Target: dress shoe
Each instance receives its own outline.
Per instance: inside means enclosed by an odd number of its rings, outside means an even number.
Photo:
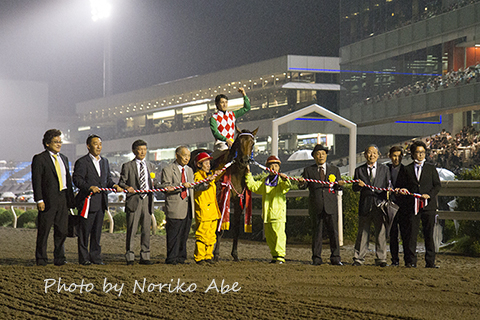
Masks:
[[[390,266],[394,267],[398,267],[399,266],[399,262],[392,262]]]
[[[144,265],[150,265],[154,264],[152,261],[148,260],[140,260],[139,264]]]
[[[362,264],[360,262],[356,261],[354,261],[352,265],[353,266],[362,266]]]
[[[332,262],[331,264],[337,266],[343,266],[344,264],[340,261],[336,262]]]
[[[432,264],[428,264],[424,267],[427,268],[432,268],[437,269],[440,267],[438,265]]]
[[[406,264],[406,268],[416,268],[417,267],[416,264],[410,263],[411,264]]]
[[[62,266],[68,263],[67,262],[67,261],[64,260],[64,261],[55,262],[54,265],[57,266]]]
[[[216,261],[215,261],[211,259],[204,260],[206,263],[211,264],[216,264]]]
[[[273,259],[270,261],[270,264],[276,264],[277,262],[277,260]]]
[[[131,261],[127,261],[127,263],[125,264],[130,265],[134,265],[134,261],[133,260]]]
[[[317,266],[318,266],[322,265],[322,261],[320,261],[316,260],[318,261],[314,261],[313,260],[312,265]]]
[[[96,263],[98,262],[93,262],[93,264],[98,265],[106,265],[106,263],[102,262]]]
[[[89,261],[85,261],[79,264],[82,264],[80,265],[86,266],[90,266],[92,263]]]
[[[47,262],[43,260],[40,260],[36,262],[37,266],[46,266],[47,264]]]
[[[376,265],[379,266],[383,268],[383,267],[387,267],[387,263],[385,262],[381,262],[378,264]]]

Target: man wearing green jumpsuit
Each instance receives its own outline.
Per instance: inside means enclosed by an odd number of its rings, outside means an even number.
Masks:
[[[286,215],[286,198],[285,194],[290,190],[291,184],[286,175],[281,173],[278,175],[272,174],[258,181],[254,180],[249,168],[247,168],[247,173],[245,178],[248,189],[255,193],[262,195],[262,216],[264,223],[264,228],[266,240],[272,255],[272,259],[271,263],[276,263],[283,264],[285,261],[286,247],[286,235],[285,231]],[[280,168],[280,161],[277,157],[272,155],[267,159],[266,166],[274,171],[279,172]]]

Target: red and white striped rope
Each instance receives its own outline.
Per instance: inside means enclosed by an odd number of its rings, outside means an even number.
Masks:
[[[304,178],[304,181],[329,185],[331,189],[332,188],[334,184],[338,184],[338,181],[330,182],[312,179]],[[396,192],[394,189],[390,188],[381,188],[365,184],[365,187],[369,188],[373,190],[384,191]],[[279,174],[279,172],[277,172],[253,160],[254,163],[262,169],[270,172],[274,174]],[[416,193],[412,193],[408,191],[407,191],[403,193],[402,194],[414,196],[416,198],[421,198],[421,195]],[[353,183],[357,183],[361,180],[344,180],[345,183],[349,184]],[[286,176],[286,178],[292,180],[296,181],[300,181],[300,179],[294,177]]]
[[[226,170],[232,165],[234,161],[230,161],[232,162],[227,163],[219,172],[208,178],[195,182],[189,183],[192,187],[205,182],[209,181],[210,179],[214,179],[221,174]],[[142,189],[134,190],[133,193],[145,193],[160,192],[164,192],[169,190],[166,188],[161,188],[159,189]],[[112,191],[116,192],[116,189],[112,188],[99,188],[101,192],[102,191]],[[186,187],[180,185],[171,187],[175,190],[181,189]],[[128,191],[124,190],[125,193],[128,193]]]
[[[133,193],[143,193],[162,192],[169,191],[170,188],[174,190],[185,188],[184,186],[181,185],[167,188],[151,189],[142,189],[134,190]],[[206,182],[213,178],[214,179],[221,174],[226,170],[233,164],[234,160],[225,165],[219,172],[215,174],[211,177],[195,182],[189,183],[192,187],[199,184]],[[86,197],[82,211],[80,214],[82,217],[87,218],[89,209],[91,196],[93,195],[93,192],[89,192],[91,193]],[[117,190],[113,188],[99,188],[100,191],[110,191],[117,192]],[[123,190],[124,193],[130,193],[126,190]]]

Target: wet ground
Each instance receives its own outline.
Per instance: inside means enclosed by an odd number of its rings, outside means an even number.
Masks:
[[[165,236],[156,235],[151,238],[152,260],[157,264],[149,266],[140,265],[126,266],[124,260],[125,235],[104,233],[101,238],[106,266],[82,266],[77,263],[76,238],[67,238],[66,247],[68,264],[60,267],[50,264],[44,268],[35,266],[34,253],[36,230],[26,229],[0,228],[0,243],[2,250],[0,257],[0,319],[149,319],[153,318],[178,319],[480,319],[480,259],[445,253],[437,255],[438,269],[424,269],[423,257],[419,259],[419,268],[391,267],[382,268],[373,266],[374,254],[369,252],[366,265],[361,267],[324,265],[310,266],[310,247],[301,245],[287,245],[287,264],[272,266],[267,245],[261,242],[241,242],[239,247],[240,263],[229,260],[230,244],[227,240],[221,250],[222,261],[212,266],[198,266],[193,261],[194,239],[188,240],[189,263],[184,265],[165,265]],[[345,246],[341,252],[344,263],[350,263],[354,252],[351,246]],[[49,256],[52,260],[53,236],[49,241]],[[323,258],[328,261],[329,249],[326,245]]]

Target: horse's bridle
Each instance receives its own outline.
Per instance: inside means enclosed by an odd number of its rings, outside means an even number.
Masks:
[[[255,136],[251,133],[245,132],[247,133],[240,133],[238,136],[246,135],[251,136],[254,140],[255,138]]]
[[[246,136],[250,136],[253,140],[253,144],[255,144],[255,137],[252,133],[246,132],[242,132],[244,133],[239,133],[238,137],[243,136],[241,135]],[[250,162],[253,160],[253,152],[254,154],[253,145],[252,147],[252,151],[250,157],[251,158],[247,161]],[[236,158],[237,152],[236,150],[235,152],[235,157],[233,158]]]

